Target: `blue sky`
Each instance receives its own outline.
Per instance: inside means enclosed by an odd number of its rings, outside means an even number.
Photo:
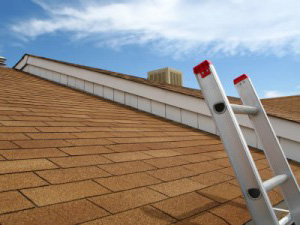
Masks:
[[[300,94],[300,1],[294,0],[281,1],[277,0],[254,0],[250,1],[242,0],[103,0],[68,0],[63,1],[53,0],[2,0],[0,11],[0,55],[6,56],[8,66],[13,66],[25,52],[37,55],[143,77],[146,77],[147,71],[164,67],[171,67],[181,70],[184,74],[184,85],[188,87],[199,88],[191,68],[207,58],[213,62],[228,95],[237,96],[232,80],[241,74],[246,73],[250,76],[260,97],[271,97]]]

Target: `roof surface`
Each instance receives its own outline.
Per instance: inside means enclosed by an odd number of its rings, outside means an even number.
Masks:
[[[0,224],[37,225],[53,224],[118,225],[203,224],[207,225],[242,224],[251,219],[249,215],[226,154],[218,137],[105,100],[8,68],[0,68],[0,75]],[[253,150],[253,155],[263,179],[271,178],[271,172],[262,153]],[[269,191],[273,204],[282,200],[279,190]],[[300,167],[292,164],[293,169],[299,180],[300,176]]]
[[[163,84],[156,81],[153,81],[146,79],[130,75],[110,71],[81,65],[62,61],[28,54],[26,54],[19,60],[21,61],[26,55],[34,57],[48,60],[69,65],[88,70],[98,72],[105,74],[140,83],[157,87],[171,91],[180,93],[203,99],[204,97],[199,89],[195,89],[184,87],[167,84]],[[275,106],[273,99],[266,99],[262,101],[267,113],[272,116],[277,117],[296,122],[300,122],[300,95],[296,96],[292,96],[291,101],[288,101],[284,98],[278,98]],[[241,102],[239,98],[232,97],[228,96],[231,103],[240,104]]]
[[[273,115],[279,117],[284,118],[288,117],[289,120],[300,122],[300,95],[296,95],[294,96],[289,96],[276,98],[262,99],[262,102],[265,107],[267,111],[272,111]]]

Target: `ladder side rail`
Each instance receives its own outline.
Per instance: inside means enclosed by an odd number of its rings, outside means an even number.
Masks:
[[[255,115],[249,115],[249,119],[250,119],[257,134],[262,144],[267,158],[275,176],[285,174],[288,176],[287,180],[280,185],[281,190],[292,217],[296,225],[300,225],[300,196],[299,187],[283,151],[274,131],[260,100],[258,97],[250,79],[245,74],[235,80],[235,86],[243,103],[248,106],[252,106],[258,108],[258,113]]]
[[[240,186],[253,220],[256,225],[279,225],[279,222],[276,216],[262,182],[252,157],[242,133],[223,88],[219,80],[216,72],[212,64],[205,60],[204,62],[195,67],[194,71],[209,109],[219,130],[220,136],[224,145]]]
[[[293,225],[290,223],[293,223],[293,220],[290,213],[289,214],[282,218],[279,222],[280,225]]]

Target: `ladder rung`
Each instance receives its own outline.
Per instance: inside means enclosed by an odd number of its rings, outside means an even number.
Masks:
[[[258,110],[256,107],[250,106],[241,105],[231,104],[231,107],[233,111],[237,114],[249,114],[253,115],[257,114]]]
[[[283,175],[278,175],[264,182],[263,183],[264,189],[265,187],[266,191],[268,191],[272,189],[286,181],[288,177],[286,174],[281,174]]]
[[[288,215],[287,215],[281,219],[280,218],[279,224],[282,225],[289,225],[293,222],[292,219],[290,212]]]
[[[281,212],[289,213],[289,210],[278,208],[273,208],[273,210]]]

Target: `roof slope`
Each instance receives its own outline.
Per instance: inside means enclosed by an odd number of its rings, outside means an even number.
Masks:
[[[177,86],[168,84],[164,84],[146,79],[130,75],[110,71],[86,66],[67,62],[33,55],[29,54],[25,54],[20,60],[21,61],[26,55],[34,57],[48,60],[61,63],[88,70],[102,73],[108,75],[118,77],[124,79],[129,80],[140,83],[157,87],[168,90],[199,98],[204,98],[202,94],[198,89],[194,89],[185,87]],[[278,99],[279,107],[274,107],[271,101],[266,100],[262,101],[267,113],[272,116],[277,117],[296,122],[300,122],[300,96],[296,96],[295,103],[294,101],[290,102],[293,106],[293,111],[287,110],[291,106],[286,106],[287,101],[281,101],[281,99]],[[242,104],[239,98],[232,97],[228,96],[230,102],[236,104]]]
[[[294,121],[300,122],[300,95],[297,95],[293,96],[289,96],[276,98],[262,99],[262,102],[268,112],[272,111],[275,116],[284,118],[287,117],[291,120]]]
[[[225,152],[219,138],[133,109],[76,91],[12,69],[0,68],[0,75],[0,204],[0,223],[4,225],[10,224],[27,225],[54,224],[94,224],[127,225],[194,224],[242,224],[250,219],[250,217]],[[264,179],[270,178],[271,174],[263,155],[253,150],[253,155]],[[277,190],[270,192],[273,203],[279,202],[281,198]],[[300,173],[299,166],[291,165],[299,179]]]

